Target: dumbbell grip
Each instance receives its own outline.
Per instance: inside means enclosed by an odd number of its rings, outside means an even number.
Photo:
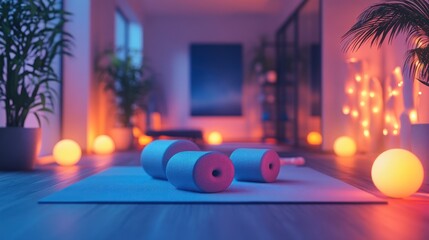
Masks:
[[[280,162],[281,166],[288,165],[290,165],[301,166],[305,164],[305,160],[304,157],[303,157],[297,156],[299,157],[286,157],[280,158]]]

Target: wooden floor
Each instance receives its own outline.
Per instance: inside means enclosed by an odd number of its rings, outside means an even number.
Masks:
[[[53,164],[41,166],[34,172],[0,172],[0,239],[157,239],[429,239],[429,199],[424,194],[404,200],[389,199],[387,204],[38,204],[38,200],[54,192],[64,188],[82,179],[99,172],[113,165],[139,165],[139,152],[126,152],[104,157],[86,156],[78,166],[69,168],[60,167]],[[359,156],[350,160],[337,159],[331,155],[312,152],[286,151],[280,154],[284,156],[302,155],[306,157],[308,166],[372,193],[381,196],[371,183],[370,172],[373,156]],[[428,185],[422,188],[428,193]],[[221,149],[227,152],[228,148]]]

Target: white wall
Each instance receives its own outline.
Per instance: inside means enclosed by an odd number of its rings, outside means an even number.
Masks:
[[[100,134],[106,134],[114,122],[111,103],[109,97],[100,84],[94,69],[94,60],[96,56],[107,49],[114,49],[114,22],[114,14],[116,9],[120,9],[130,21],[143,23],[142,18],[138,18],[142,13],[142,4],[137,0],[129,0],[125,1],[119,0],[65,0],[65,8],[69,11],[73,13],[73,21],[66,26],[67,30],[74,35],[73,57],[66,57],[64,64],[63,132],[63,138],[70,138],[78,142],[82,149],[90,152],[92,147],[92,143],[95,137]]]
[[[74,36],[74,44],[72,49],[73,57],[68,56],[64,57],[63,109],[63,138],[71,139],[78,142],[83,149],[86,149],[87,139],[86,135],[89,125],[87,119],[89,110],[88,105],[90,98],[90,87],[92,64],[90,57],[90,23],[91,2],[86,0],[65,0],[65,9],[73,14],[73,20],[64,28]]]
[[[243,117],[190,117],[190,70],[189,47],[191,43],[239,43],[243,44],[244,62],[243,72],[246,78],[250,77],[248,68],[251,48],[257,44],[260,36],[265,34],[272,37],[277,27],[275,17],[251,16],[190,16],[186,17],[178,16],[172,17],[162,16],[146,18],[145,35],[145,55],[151,65],[159,74],[159,80],[162,85],[164,99],[163,128],[199,128],[207,132],[214,130],[220,131],[226,140],[259,138],[261,134],[259,122],[259,117],[253,113],[258,106],[257,97],[251,87],[244,87],[243,92],[244,97],[243,102]]]
[[[344,53],[341,48],[341,38],[350,28],[355,23],[356,19],[361,12],[369,6],[379,1],[376,0],[364,0],[360,1],[348,0],[323,0],[322,3],[322,96],[322,134],[324,138],[323,145],[323,150],[331,150],[334,142],[337,137],[350,134],[351,129],[348,127],[346,119],[348,116],[343,115],[341,109],[345,99],[343,95],[344,91],[344,83],[347,77],[347,68],[346,59],[353,57],[364,60],[368,63],[367,73],[372,76],[376,76],[383,80],[384,69],[383,64],[383,51],[367,46],[362,47],[358,52]]]
[[[274,26],[275,24],[276,28],[280,27],[284,22],[296,9],[304,0],[288,0],[288,7],[284,9],[278,14],[275,17],[275,21]]]

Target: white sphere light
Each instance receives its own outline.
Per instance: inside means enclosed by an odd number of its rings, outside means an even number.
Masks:
[[[53,156],[56,163],[62,166],[71,166],[76,164],[80,160],[82,152],[80,147],[75,141],[68,139],[64,139],[55,144],[54,148],[53,149]]]
[[[342,137],[337,138],[334,143],[334,151],[337,156],[344,157],[349,157],[353,156],[356,152],[356,148],[357,149],[355,141],[351,138],[346,136],[342,136]]]
[[[424,176],[424,172],[423,167],[419,159],[412,153],[403,149],[390,149],[380,154],[373,163],[371,174],[373,182],[377,188],[386,196],[394,198],[402,198],[410,196],[418,190],[422,184]]]
[[[115,145],[113,140],[110,136],[104,135],[100,135],[95,138],[93,145],[93,149],[96,154],[104,155],[105,154],[110,154],[114,152],[115,150]]]

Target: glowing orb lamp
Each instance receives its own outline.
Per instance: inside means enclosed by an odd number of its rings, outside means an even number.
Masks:
[[[101,135],[97,137],[96,137],[93,144],[93,149],[96,154],[108,154],[113,153],[115,149],[115,145],[111,137],[110,137],[106,135]]]
[[[151,141],[152,143],[153,138],[149,136],[145,135],[141,135],[138,139],[138,142],[140,146],[144,146],[150,143]]]
[[[419,159],[412,153],[403,149],[390,149],[380,154],[373,163],[371,174],[373,183],[386,196],[394,198],[403,198],[411,195],[417,191],[421,186],[423,181],[424,175],[423,167]]]
[[[307,143],[311,145],[318,145],[322,144],[322,137],[320,133],[318,132],[313,131],[311,132],[307,135]]]
[[[207,138],[208,144],[213,145],[218,145],[222,143],[223,141],[222,135],[219,132],[216,131],[212,132],[208,135],[208,140]]]
[[[337,138],[334,143],[334,151],[337,156],[344,157],[349,157],[353,156],[356,152],[356,148],[357,149],[355,141],[351,138],[346,136],[342,136],[342,137]]]
[[[143,133],[141,131],[138,127],[133,127],[132,131],[133,135],[135,138],[139,138]]]
[[[53,149],[53,156],[56,163],[62,166],[71,166],[76,164],[80,160],[82,152],[80,147],[75,141],[68,139],[64,139],[55,144],[54,148]]]

